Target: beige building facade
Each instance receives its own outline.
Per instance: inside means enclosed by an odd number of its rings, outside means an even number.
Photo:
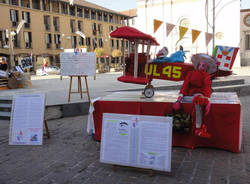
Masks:
[[[116,49],[121,50],[123,43],[121,40],[111,39],[109,36],[110,32],[121,26],[125,25],[129,16],[82,0],[75,0],[73,5],[69,5],[69,0],[55,1],[57,0],[0,0],[0,57],[6,57],[10,60],[10,56],[14,54],[14,60],[16,64],[19,64],[20,58],[32,56],[35,69],[41,67],[44,61],[47,60],[50,65],[59,66],[60,60],[59,55],[64,49],[81,48],[87,49],[87,51],[92,52],[97,48],[103,48],[104,52],[100,60],[109,67],[117,60],[112,57],[112,52]],[[22,19],[26,21],[21,28],[19,33],[15,34]],[[11,43],[11,31],[13,36],[13,40]]]
[[[240,22],[241,26],[241,31],[240,35],[241,39],[240,47],[241,59],[241,65],[243,66],[250,65],[250,9],[243,9],[245,10],[241,10],[241,18]]]

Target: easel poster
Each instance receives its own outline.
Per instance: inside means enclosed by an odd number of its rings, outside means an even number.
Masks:
[[[172,117],[134,115],[103,113],[102,133],[101,146],[100,161],[104,163],[144,168],[163,171],[171,172],[171,164],[172,142]]]
[[[44,109],[45,111],[45,94],[24,94],[22,95],[16,95],[13,100],[12,107],[10,127],[9,136],[9,144],[12,145],[42,145],[43,135]]]
[[[96,56],[94,52],[63,52],[60,54],[61,68],[61,75],[64,76],[84,76],[82,75],[89,76],[95,76],[96,74]]]

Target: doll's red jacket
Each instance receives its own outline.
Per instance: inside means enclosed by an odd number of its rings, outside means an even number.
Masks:
[[[189,72],[186,77],[181,88],[180,93],[184,95],[185,96],[191,96],[196,93],[200,93],[204,96],[208,97],[208,99],[211,95],[211,81],[209,73],[197,70],[195,70]]]

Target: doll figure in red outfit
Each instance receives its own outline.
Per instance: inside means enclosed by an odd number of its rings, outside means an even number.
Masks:
[[[173,107],[175,111],[180,109],[180,104],[181,102],[185,102],[194,103],[195,105],[195,113],[196,127],[195,134],[202,137],[207,138],[211,137],[211,135],[207,132],[207,128],[205,124],[202,124],[202,123],[203,110],[205,106],[205,114],[206,116],[209,112],[210,108],[210,104],[209,99],[211,95],[211,79],[210,74],[215,73],[217,70],[217,63],[215,59],[205,54],[197,54],[191,57],[191,59],[194,66],[195,70],[189,72],[186,77],[184,81],[180,91],[180,95],[177,100]]]

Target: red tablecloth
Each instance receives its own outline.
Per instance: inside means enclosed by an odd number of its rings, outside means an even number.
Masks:
[[[212,138],[203,138],[199,137],[194,134],[194,127],[195,122],[193,122],[193,127],[189,134],[185,134],[173,133],[172,144],[174,146],[181,146],[189,148],[204,147],[210,147],[219,148],[227,150],[234,152],[239,152],[241,143],[241,125],[240,121],[241,113],[241,107],[240,103],[236,104],[211,104],[211,109],[208,116],[205,116],[204,121],[208,128],[208,132],[211,134]],[[99,100],[94,103],[95,110],[93,114],[94,115],[95,135],[95,140],[101,140],[102,118],[102,113],[114,113],[129,114],[144,115],[165,116],[166,113],[171,114],[173,102],[160,102],[126,101],[113,101]],[[189,103],[183,103],[183,108],[186,113],[192,113],[193,105]]]

